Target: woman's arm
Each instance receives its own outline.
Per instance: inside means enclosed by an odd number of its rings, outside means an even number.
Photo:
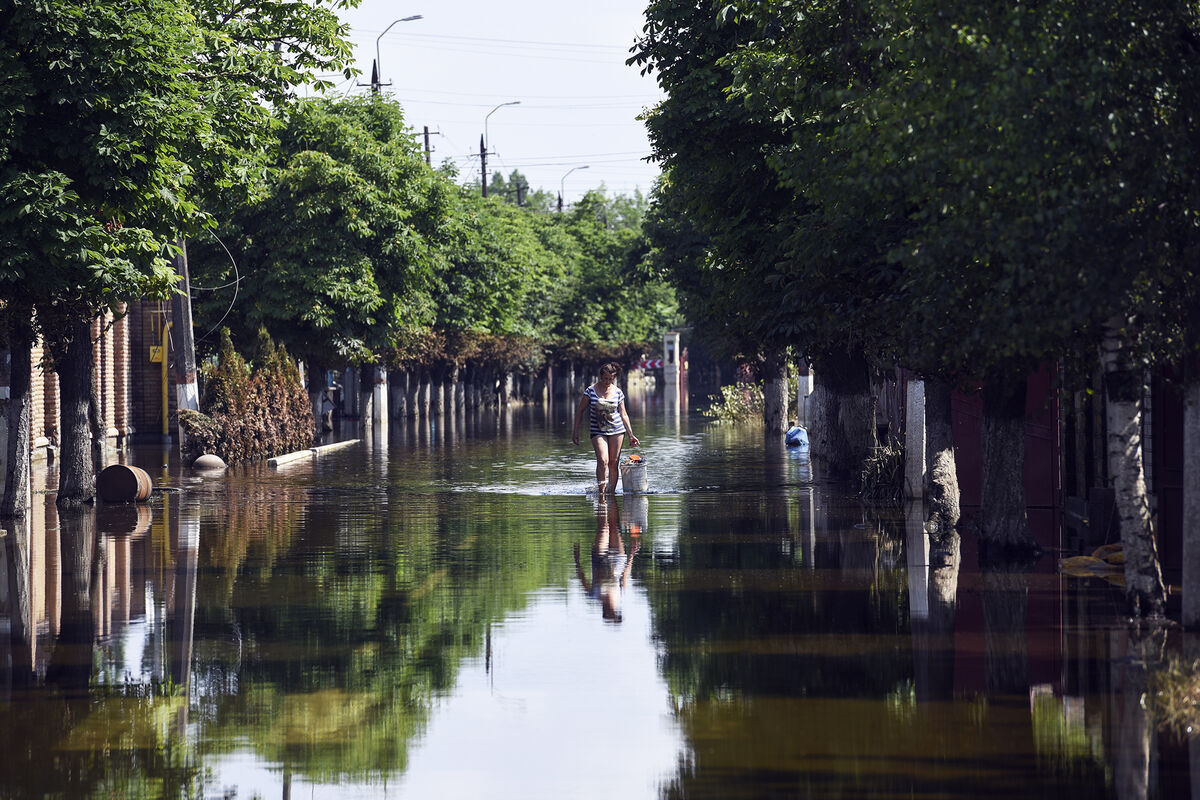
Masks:
[[[635,447],[640,445],[639,439],[633,434],[630,421],[625,404],[624,399],[622,399],[618,407],[620,416],[625,428],[629,435],[630,444]]]
[[[573,428],[572,440],[573,444],[579,445],[579,428],[583,415],[589,404],[589,400],[586,395],[580,399],[575,416]]]

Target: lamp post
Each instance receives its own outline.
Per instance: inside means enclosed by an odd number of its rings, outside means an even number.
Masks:
[[[565,180],[568,175],[577,170],[587,169],[591,165],[584,165],[575,167],[565,173],[560,180],[560,192],[558,200],[558,211],[561,212],[563,208],[565,193]]]
[[[397,19],[390,23],[376,39],[376,50],[377,56],[373,66],[372,83],[371,85],[373,93],[378,93],[382,84],[382,71],[379,44],[382,37],[397,23],[423,19],[423,15],[413,15],[403,18]]]
[[[485,115],[485,124],[484,137],[486,145],[490,146],[490,141],[487,135],[487,125],[488,119],[492,113],[502,107],[516,105],[520,104],[520,101],[511,101],[509,102],[501,103],[495,107]]]
[[[481,138],[480,150],[481,164],[481,178],[482,196],[487,198],[487,161],[488,149],[490,142],[488,138],[487,128],[488,118],[496,111],[500,108],[507,106],[519,105],[521,101],[509,101],[498,105],[491,109],[485,117],[484,126],[484,132]]]

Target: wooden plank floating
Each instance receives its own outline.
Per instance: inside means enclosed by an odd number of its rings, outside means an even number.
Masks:
[[[267,464],[271,467],[277,467],[305,459],[312,459],[327,454],[331,452],[358,444],[361,439],[352,439],[285,454],[268,459]]]

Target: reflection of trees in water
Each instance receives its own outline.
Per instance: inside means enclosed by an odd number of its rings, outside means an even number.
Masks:
[[[200,789],[199,770],[176,723],[188,703],[185,689],[163,683],[98,683],[95,679],[97,640],[102,625],[108,625],[110,593],[117,589],[105,580],[107,535],[97,529],[95,509],[85,507],[58,511],[53,524],[39,525],[38,533],[55,536],[58,555],[35,574],[59,587],[57,635],[47,638],[44,680],[36,683],[32,653],[33,587],[31,583],[31,524],[25,519],[3,539],[9,570],[10,653],[22,655],[12,660],[13,687],[20,689],[3,707],[4,724],[0,728],[0,748],[7,756],[0,760],[0,797],[139,798],[196,796]],[[37,543],[53,554],[56,549]]]
[[[960,553],[956,538],[939,538],[923,585],[927,602],[918,616],[908,591],[901,520],[866,514],[850,499],[840,506],[822,490],[813,506],[823,510],[808,564],[780,545],[781,539],[809,535],[793,525],[813,519],[807,507],[779,516],[764,496],[693,497],[684,508],[678,552],[646,574],[664,669],[692,753],[662,793],[665,798],[724,798],[878,796],[971,796],[985,786],[1005,796],[1099,796],[1107,793],[1106,772],[1089,752],[1068,762],[1043,760],[1044,743],[1035,739],[1030,696],[1026,624],[1028,565],[983,576],[987,693],[974,696],[954,694]]]
[[[31,585],[30,522],[28,513],[5,520],[7,534],[3,539],[3,544],[6,567],[8,617],[9,625],[8,659],[0,658],[0,663],[6,667],[4,684],[22,688],[32,683],[34,675],[33,651],[34,643]]]
[[[791,514],[777,506],[779,499],[761,495],[698,498],[684,508],[681,529],[689,532],[680,542],[677,557],[659,567],[649,589],[655,612],[655,633],[665,646],[664,671],[674,693],[681,698],[702,698],[735,693],[857,695],[885,691],[910,675],[910,667],[901,668],[886,650],[858,647],[857,637],[907,634],[902,575],[892,578],[879,569],[881,547],[891,546],[860,527],[858,505],[849,503],[830,512],[828,527],[819,533],[813,555],[814,565],[796,565],[793,547],[780,546],[802,536],[790,529]]]
[[[1012,694],[1029,697],[1029,667],[1028,636],[1026,628],[1029,584],[1033,562],[1022,560],[1009,562],[989,562],[982,570],[982,598],[984,623],[986,687],[991,694]]]
[[[563,580],[550,549],[550,519],[532,519],[521,504],[542,501],[510,495],[412,495],[391,503],[326,502],[296,506],[289,533],[276,533],[273,549],[228,545],[228,552],[247,552],[234,576],[215,574],[201,587],[203,656],[197,663],[197,679],[209,681],[216,691],[204,700],[202,740],[209,751],[224,751],[249,740],[260,757],[318,781],[386,775],[406,767],[408,742],[424,728],[434,700],[453,688],[463,659],[482,656],[490,627],[525,605],[529,592]],[[225,535],[241,538],[256,534],[230,526]]]
[[[663,671],[693,750],[691,759],[663,792],[663,797],[742,797],[826,795],[831,786],[814,756],[828,748],[832,730],[853,726],[862,733],[863,754],[871,749],[874,733],[887,728],[874,718],[878,705],[860,698],[880,697],[911,676],[911,664],[894,657],[894,640],[907,629],[901,577],[891,581],[879,568],[881,547],[891,546],[863,527],[857,502],[830,507],[837,500],[823,495],[818,501],[826,520],[810,543],[811,532],[795,525],[815,525],[808,493],[769,492],[694,498],[684,506],[678,552],[647,575],[656,638],[661,642]]]

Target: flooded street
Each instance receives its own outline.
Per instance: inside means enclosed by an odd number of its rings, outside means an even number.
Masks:
[[[1103,580],[1061,577],[1052,553],[1026,568],[980,572],[969,531],[958,554],[934,552],[902,510],[866,510],[843,488],[815,480],[806,456],[763,441],[760,429],[721,427],[647,397],[630,405],[648,463],[649,493],[596,497],[591,449],[570,445],[570,408],[530,408],[420,423],[395,422],[352,448],[274,469],[261,464],[208,476],[181,469],[156,448],[129,454],[162,487],[148,503],[61,517],[40,499],[30,533],[5,536],[0,702],[5,758],[0,761],[0,797],[409,798],[894,798],[1029,797],[1200,798],[1187,742],[1157,731],[1148,707],[1146,657],[1177,645],[1178,634],[1134,634],[1118,623],[1121,591]]]

